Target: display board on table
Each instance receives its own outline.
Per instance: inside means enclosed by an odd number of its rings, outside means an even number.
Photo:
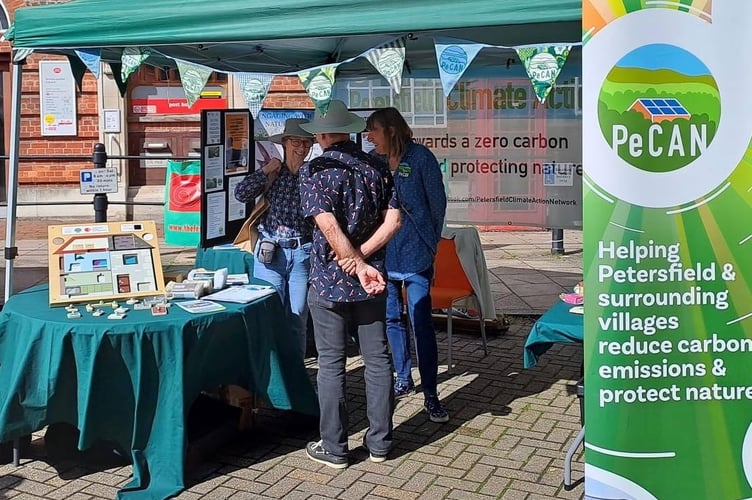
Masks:
[[[48,225],[49,277],[49,305],[61,305],[99,300],[113,300],[152,296],[164,294],[164,282],[155,221],[128,221],[72,225]]]
[[[585,498],[616,498],[676,500],[735,499],[752,498],[752,373],[749,368],[752,331],[752,154],[752,121],[748,117],[752,96],[748,90],[752,67],[738,60],[749,39],[748,19],[752,18],[752,2],[709,1],[661,2],[587,0],[583,7],[583,143],[585,176],[584,204],[585,334],[585,399],[587,430],[585,437]]]

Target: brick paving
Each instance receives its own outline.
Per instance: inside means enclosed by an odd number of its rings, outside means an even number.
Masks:
[[[580,428],[579,402],[574,392],[583,354],[580,345],[558,345],[549,350],[534,369],[522,369],[522,349],[527,334],[540,311],[550,306],[556,294],[581,276],[581,258],[577,250],[564,256],[550,256],[545,235],[481,234],[487,259],[492,289],[501,313],[516,308],[522,313],[509,316],[510,326],[506,333],[489,336],[489,355],[484,357],[479,336],[455,332],[453,355],[456,364],[451,375],[446,372],[446,333],[438,332],[440,364],[439,392],[452,417],[447,424],[431,423],[422,409],[422,395],[416,394],[400,401],[395,412],[395,448],[386,463],[372,464],[360,445],[366,425],[362,359],[355,355],[348,358],[348,402],[351,414],[350,429],[351,466],[339,472],[307,460],[303,450],[306,442],[317,438],[316,430],[301,428],[291,413],[260,408],[254,426],[188,470],[186,489],[176,499],[262,499],[266,498],[341,499],[387,498],[392,499],[517,499],[526,500],[582,498],[582,484],[567,492],[562,488],[563,460],[567,449]],[[130,466],[82,453],[72,459],[49,456],[42,432],[36,433],[21,467],[14,467],[0,454],[0,499],[109,499],[130,480]],[[18,222],[19,239],[46,238],[46,224]],[[580,479],[584,470],[580,448],[573,464],[573,478]],[[548,298],[542,300],[536,291],[542,283],[548,283]],[[306,360],[311,377],[315,380],[315,357]],[[579,240],[571,246],[581,249]]]

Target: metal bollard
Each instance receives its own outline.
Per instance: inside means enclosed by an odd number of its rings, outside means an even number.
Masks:
[[[94,222],[107,222],[108,197],[106,193],[99,193],[94,195],[93,205],[94,205],[95,218]],[[95,168],[106,168],[107,156],[105,145],[101,143],[96,143],[93,150],[92,159]]]
[[[552,255],[560,255],[564,254],[564,236],[563,229],[555,228],[551,230],[552,243],[551,252]]]

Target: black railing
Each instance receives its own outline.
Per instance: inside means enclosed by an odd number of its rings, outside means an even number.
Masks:
[[[184,157],[151,155],[147,156],[137,155],[108,155],[103,143],[95,143],[92,155],[67,155],[63,156],[45,155],[25,155],[19,156],[19,162],[49,161],[64,162],[82,162],[89,161],[93,164],[93,168],[105,168],[108,160],[172,160],[183,161],[196,160],[196,157]],[[136,206],[163,206],[165,202],[151,201],[110,201],[106,194],[95,194],[91,201],[49,201],[17,202],[17,206],[48,206],[93,205],[94,210],[95,222],[107,222],[107,209],[109,205]],[[5,161],[9,160],[9,155],[0,155],[0,160]],[[7,207],[7,202],[0,202],[0,207]]]

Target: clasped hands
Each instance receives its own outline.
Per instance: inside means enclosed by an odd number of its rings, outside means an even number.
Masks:
[[[357,276],[363,289],[370,295],[375,295],[381,293],[385,290],[386,284],[382,274],[374,267],[368,264],[363,258],[358,251],[358,255],[353,257],[345,257],[341,258],[335,257],[336,261],[347,274],[353,276]]]

